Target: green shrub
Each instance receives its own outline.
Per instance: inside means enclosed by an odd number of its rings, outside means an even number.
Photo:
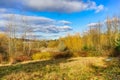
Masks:
[[[84,45],[86,46],[83,46],[82,50],[85,51],[86,51],[90,50],[88,46]]]
[[[115,47],[113,56],[120,56],[120,39],[119,39],[115,42],[116,46]]]
[[[32,55],[32,59],[34,60],[47,59],[51,58],[51,54],[48,52],[42,52],[40,53],[36,53]]]

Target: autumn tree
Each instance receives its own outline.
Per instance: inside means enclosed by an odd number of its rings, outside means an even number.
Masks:
[[[7,35],[6,35],[3,33],[1,33],[0,36],[0,64],[3,60],[7,60],[8,56],[7,52],[8,48],[8,39]]]
[[[79,33],[74,34],[76,35],[68,35],[64,40],[64,42],[69,49],[73,52],[76,52],[81,51],[81,50],[83,46],[81,37]]]

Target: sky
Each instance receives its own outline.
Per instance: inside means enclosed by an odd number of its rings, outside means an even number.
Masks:
[[[15,36],[20,37],[24,33],[22,32],[28,31],[27,34],[28,38],[32,36],[36,38],[43,39],[54,39],[65,36],[66,35],[69,33],[69,34],[73,34],[77,32],[81,33],[81,34],[88,29],[88,25],[93,25],[98,22],[103,22],[107,16],[111,16],[109,17],[116,16],[120,16],[120,0],[0,0],[0,32],[4,32],[7,31],[7,27],[10,23],[12,24],[15,29],[16,27],[17,35]]]

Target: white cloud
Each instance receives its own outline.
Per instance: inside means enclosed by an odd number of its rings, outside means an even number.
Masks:
[[[104,6],[103,5],[99,5],[96,9],[96,13],[97,13],[103,10],[104,8]]]
[[[105,26],[107,22],[111,22],[111,23],[115,22],[117,26],[118,24],[119,26],[120,21],[119,17],[115,17],[111,18],[108,18],[104,20],[102,21],[104,22],[95,22],[87,24],[88,27],[93,27],[99,25]]]
[[[71,23],[71,22],[63,20],[58,21],[50,18],[37,16],[29,16],[17,14],[1,14],[0,19],[0,29],[4,31],[6,29],[6,25],[9,23],[12,23],[14,27],[16,27],[18,30],[18,32],[21,32],[27,29],[28,30],[30,30],[34,32],[50,33],[57,33],[64,32],[72,30],[73,29],[69,26],[65,24],[66,25],[59,24],[61,23],[58,23],[62,21]]]
[[[93,27],[99,25],[103,25],[103,23],[90,23],[86,25],[89,27]]]
[[[44,27],[40,25],[38,25],[34,30],[34,32],[38,32],[49,33],[55,33],[66,32],[71,30],[73,29],[69,26],[61,26],[53,25],[49,25]]]
[[[22,19],[28,22],[32,22],[37,24],[38,22],[42,24],[43,22],[43,24],[46,23],[50,23],[54,22],[54,20],[49,18],[43,17],[33,16],[29,16],[17,14],[1,14],[1,18],[6,19],[8,19],[13,17],[14,19],[12,20],[18,21],[22,20]]]
[[[80,10],[80,11],[87,7],[87,5],[81,2],[76,1],[62,0],[29,0],[29,3],[27,0],[23,0],[26,2],[26,7],[29,7],[27,8],[39,11],[53,11],[62,12],[60,11],[67,12],[75,12]]]
[[[89,0],[85,2],[86,1],[80,0],[10,0],[8,3],[8,0],[1,0],[0,3],[0,7],[9,8],[17,9],[21,10],[22,9],[28,11],[41,11],[54,12],[69,13],[74,12],[78,12],[86,10],[95,10],[95,12],[99,12],[104,9],[104,5],[98,5],[93,1]]]
[[[95,2],[92,1],[84,2],[81,0],[28,0],[30,1],[26,0],[22,0],[25,1],[25,6],[30,9],[37,11],[53,11],[62,12],[60,11],[65,12],[77,12],[85,10],[96,10],[96,12],[101,12],[99,11],[103,10],[104,6],[103,5],[99,5],[97,6]]]
[[[72,23],[70,21],[62,20],[58,22],[61,24],[66,25],[68,25]]]

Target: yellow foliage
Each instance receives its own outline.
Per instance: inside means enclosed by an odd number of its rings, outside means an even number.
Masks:
[[[70,49],[72,51],[81,51],[82,46],[83,48],[82,40],[79,34],[78,33],[74,35],[69,35],[64,39],[63,40],[68,49]]]
[[[57,47],[58,45],[58,41],[53,40],[55,41],[51,41],[48,43],[48,47],[53,48]]]
[[[47,52],[38,53],[40,52],[33,54],[32,57],[33,60],[38,60],[43,59],[47,59],[51,58],[51,54]]]

